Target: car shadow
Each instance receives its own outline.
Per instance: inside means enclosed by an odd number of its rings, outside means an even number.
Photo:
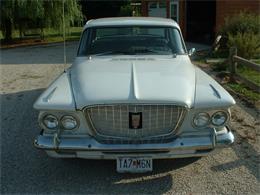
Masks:
[[[250,173],[259,181],[260,181],[260,173],[259,171],[260,155],[248,141],[248,139],[242,137],[235,131],[233,131],[235,138],[235,142],[231,148],[232,148],[238,158],[237,160],[230,162],[222,164],[221,164],[211,167],[211,170],[217,172],[222,172],[227,171],[243,166],[245,166]]]
[[[38,112],[32,108],[34,102],[38,96],[42,93],[43,89],[35,89],[35,90],[16,92],[18,93],[1,94],[1,193],[40,193],[44,194],[53,193],[67,193],[102,194],[107,193],[117,194],[121,193],[163,194],[173,188],[174,182],[170,172],[195,162],[197,158],[178,159],[168,160],[154,160],[154,172],[139,174],[120,174],[116,172],[116,165],[115,161],[109,160],[64,159],[56,159],[48,157],[44,152],[36,149],[33,145],[33,141],[40,131],[37,120],[37,116]]]

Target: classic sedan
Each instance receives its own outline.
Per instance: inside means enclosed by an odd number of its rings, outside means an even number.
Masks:
[[[117,159],[117,172],[143,172],[152,170],[152,159],[195,157],[207,155],[215,148],[228,146],[234,142],[234,137],[229,127],[230,115],[230,107],[236,103],[228,92],[203,71],[191,63],[190,56],[194,50],[187,52],[180,29],[177,23],[170,19],[139,17],[123,17],[92,20],[86,23],[79,44],[77,56],[72,66],[60,75],[41,95],[34,104],[34,108],[39,110],[39,124],[42,130],[39,136],[35,139],[34,143],[37,148],[45,150],[49,156],[63,158],[110,159]]]

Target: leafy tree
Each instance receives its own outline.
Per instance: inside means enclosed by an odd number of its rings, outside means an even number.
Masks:
[[[43,7],[45,11],[44,14],[44,21],[45,27],[52,27],[61,31],[62,31],[63,21],[63,2],[62,0],[56,1],[58,0],[54,0],[50,1],[44,1],[43,3]],[[65,24],[68,30],[70,25],[74,25],[74,23],[79,21],[82,19],[82,15],[80,7],[76,0],[65,0],[64,8],[65,16]]]
[[[14,2],[12,1],[1,1],[1,10],[0,8],[1,14],[1,18],[0,16],[1,22],[1,27],[3,34],[5,38],[5,39],[9,41],[11,39],[12,31],[12,26],[14,18],[13,14],[14,6]]]
[[[138,3],[138,1],[125,1],[125,4],[120,7],[120,10],[118,16],[141,16],[141,7],[137,5],[134,5]]]
[[[119,16],[132,16],[132,14],[133,10],[131,5],[129,4],[122,6],[120,8]]]
[[[75,22],[80,21],[82,18],[81,10],[79,5],[76,0],[47,0],[49,1],[41,0],[27,0],[23,1],[17,0],[8,0],[4,1],[1,1],[1,29],[5,38],[5,40],[10,41],[12,38],[12,31],[15,27],[19,29],[21,35],[24,30],[37,27],[41,29],[43,34],[43,27],[51,27],[57,29],[62,30],[63,22],[63,4],[64,2],[65,24],[67,28]]]
[[[43,34],[44,20],[44,11],[45,11],[42,5],[44,1],[45,0],[27,0],[25,1],[13,0],[14,4],[13,15],[14,19],[13,20],[13,26],[15,29],[19,29],[20,34],[20,38],[22,37],[22,33],[24,33],[26,29],[35,28],[39,28],[41,29],[41,33]]]

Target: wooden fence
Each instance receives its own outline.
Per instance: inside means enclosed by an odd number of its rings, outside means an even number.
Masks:
[[[238,75],[237,68],[237,64],[240,64],[250,68],[258,72],[260,72],[260,65],[253,62],[247,60],[238,56],[237,55],[237,50],[235,47],[231,47],[229,53],[229,61],[231,76],[235,79],[240,81],[253,90],[259,92],[260,86],[259,86],[255,83],[251,81],[239,74]],[[260,77],[260,74],[259,75]]]

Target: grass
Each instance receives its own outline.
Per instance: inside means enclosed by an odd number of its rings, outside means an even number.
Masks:
[[[227,71],[228,69],[228,64],[225,62],[220,62],[212,64],[211,65],[212,69],[215,71],[219,72],[223,71]]]
[[[0,30],[0,39],[2,44],[5,45],[9,45],[22,43],[26,43],[26,42],[30,43],[34,41],[34,42],[38,42],[40,41],[40,37],[39,36],[29,37],[25,37],[22,39],[20,39],[18,30],[14,30],[12,36],[13,40],[12,43],[4,43],[3,38],[2,32]],[[53,42],[62,42],[63,40],[63,34],[58,31],[58,30],[47,28],[45,28],[44,31],[44,42],[52,43]],[[70,28],[66,34],[66,40],[69,41],[75,40],[79,40],[83,27],[70,27]],[[36,33],[34,32],[32,31],[32,33]]]
[[[255,63],[260,64],[260,59],[251,59],[253,60],[249,60]]]
[[[260,99],[260,93],[255,92],[247,88],[245,85],[241,84],[227,83],[229,84],[225,84],[237,93],[240,94],[250,100],[254,102],[259,101]]]
[[[238,67],[237,71],[238,73],[239,74],[249,80],[260,86],[260,73],[256,71],[246,67]]]
[[[227,86],[237,93],[241,95],[241,97],[245,97],[249,102],[253,102],[254,103],[260,100],[260,93],[252,90],[247,87],[243,84],[233,83],[226,83],[228,84],[224,84]],[[238,66],[237,72],[242,76],[246,78],[251,81],[260,86],[260,76],[259,72],[255,71],[252,69],[242,66]],[[219,62],[217,63],[207,63],[214,71],[219,72],[224,71],[228,71],[229,67],[228,63],[224,62]],[[201,59],[200,60],[196,60],[195,63],[200,64],[200,63],[204,64],[206,63],[205,60]],[[253,61],[256,63],[260,64],[260,59],[255,59],[251,61]]]
[[[250,68],[244,66],[240,66],[238,65],[237,69],[237,73],[247,79],[251,81],[260,86],[260,73]],[[219,62],[217,63],[209,63],[213,70],[218,72],[223,71],[228,71],[229,69],[229,64],[226,62]],[[253,61],[260,64],[260,59],[255,59],[251,61]]]
[[[47,40],[49,42],[54,42],[63,41],[63,34],[59,33],[57,30],[51,29],[44,29],[45,40]],[[66,40],[79,40],[82,30],[82,27],[71,27],[69,30],[69,34],[67,31],[66,36]]]
[[[258,92],[256,92],[250,89],[243,84],[231,83],[227,83],[226,85],[239,94],[247,99],[252,102],[255,102],[260,100],[260,93]],[[251,81],[260,86],[260,76],[259,72],[256,71],[247,67],[242,66],[238,66],[237,71],[237,73]],[[224,63],[218,63],[212,65],[213,70],[218,72],[220,71],[224,71],[228,70],[228,64]]]

